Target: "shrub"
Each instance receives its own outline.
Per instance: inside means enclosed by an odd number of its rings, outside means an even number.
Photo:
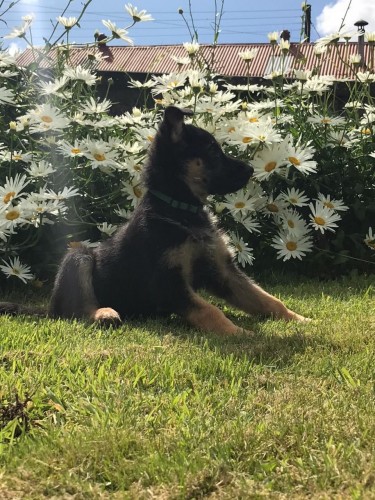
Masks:
[[[300,70],[291,75],[281,69],[271,73],[263,85],[248,83],[240,85],[225,83],[211,72],[197,43],[185,44],[187,56],[180,64],[180,72],[167,75],[153,75],[145,82],[130,81],[130,86],[148,89],[153,105],[112,117],[110,99],[98,95],[98,76],[93,69],[101,52],[94,48],[103,41],[98,37],[85,66],[73,67],[70,57],[73,46],[68,41],[69,32],[81,18],[59,18],[57,22],[64,26],[67,43],[59,44],[60,37],[43,48],[34,48],[38,62],[49,60],[49,72],[41,72],[38,63],[23,69],[5,49],[0,52],[0,103],[2,119],[0,161],[0,252],[2,259],[1,271],[3,277],[15,276],[26,282],[35,277],[38,284],[56,264],[58,257],[66,247],[79,241],[92,246],[113,233],[122,221],[127,220],[142,196],[141,172],[148,147],[154,136],[164,107],[170,104],[190,108],[196,111],[192,122],[211,131],[227,152],[254,164],[255,175],[246,188],[234,194],[209,199],[208,203],[231,238],[233,248],[241,265],[268,265],[298,263],[298,269],[326,272],[336,265],[339,271],[355,268],[373,270],[375,241],[371,224],[375,210],[375,145],[374,136],[375,106],[370,87],[375,81],[373,70],[360,71],[358,64],[353,67],[354,81],[348,84],[350,98],[340,110],[336,109],[334,94],[337,82],[329,77]],[[109,21],[102,21],[111,32],[106,42],[120,37],[130,43],[127,32]],[[326,58],[332,56],[337,40],[328,37],[315,45],[322,51],[327,50]],[[32,21],[26,17],[23,26],[9,35],[25,38]],[[128,6],[133,23],[149,19],[145,13]],[[254,51],[243,51],[238,56],[248,62],[257,55]],[[288,43],[281,39],[278,45],[284,58],[289,51]],[[271,43],[277,47],[276,36],[270,36]]]

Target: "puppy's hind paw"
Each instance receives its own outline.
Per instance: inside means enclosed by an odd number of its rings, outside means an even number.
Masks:
[[[100,308],[95,311],[92,316],[92,321],[102,326],[107,327],[112,326],[117,327],[121,325],[122,321],[118,313],[114,309],[107,307],[103,308]]]

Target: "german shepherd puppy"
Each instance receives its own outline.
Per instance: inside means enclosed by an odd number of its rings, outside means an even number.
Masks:
[[[193,115],[191,111],[170,106],[165,109],[164,116],[150,150],[144,174],[144,183],[147,191],[129,222],[121,227],[115,235],[93,250],[83,246],[69,251],[61,263],[55,282],[48,314],[53,317],[86,319],[91,321],[117,324],[127,317],[138,315],[162,315],[174,313],[185,319],[192,326],[201,330],[231,335],[243,331],[230,321],[222,311],[199,296],[196,290],[203,288],[249,314],[258,313],[288,320],[304,320],[304,318],[288,309],[281,301],[267,293],[254,283],[237,267],[222,235],[204,206],[208,195],[232,193],[246,185],[253,172],[253,167],[226,155],[212,135],[201,128],[184,123],[184,116]]]

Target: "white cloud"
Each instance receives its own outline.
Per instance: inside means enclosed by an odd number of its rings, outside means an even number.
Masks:
[[[21,47],[15,42],[13,42],[9,44],[8,50],[11,55],[15,57],[17,57],[22,51]]]
[[[334,2],[325,6],[322,11],[317,17],[316,22],[316,26],[320,36],[322,36],[337,32],[339,29],[347,8],[349,4],[349,0],[335,0]],[[350,8],[345,19],[343,31],[348,32],[356,31],[357,29],[353,24],[359,20],[366,20],[369,24],[365,29],[370,32],[375,30],[375,0],[352,0]]]

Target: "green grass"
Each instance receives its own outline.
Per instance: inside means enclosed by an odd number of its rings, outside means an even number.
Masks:
[[[311,324],[304,325],[279,321],[259,321],[222,306],[233,321],[257,332],[255,337],[222,338],[189,330],[177,319],[128,323],[122,328],[104,331],[75,322],[0,317],[0,424],[1,430],[0,481],[0,498],[148,499],[239,498],[375,498],[375,290],[373,277],[322,283],[312,282],[274,287],[269,291],[281,296],[292,309],[315,319]]]

